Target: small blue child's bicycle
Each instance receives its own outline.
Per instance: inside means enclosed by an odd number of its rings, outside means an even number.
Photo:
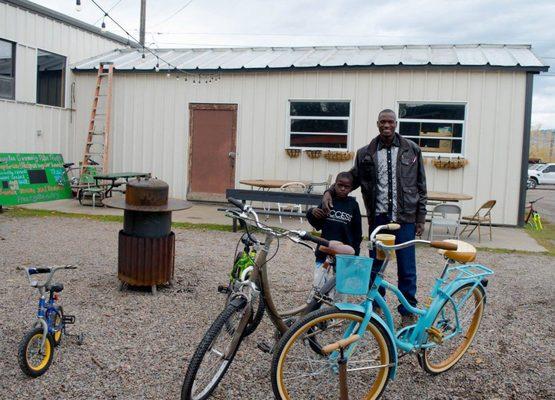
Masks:
[[[75,316],[65,315],[62,306],[57,304],[59,294],[63,289],[63,283],[50,283],[55,272],[61,269],[76,269],[77,267],[70,265],[65,266],[41,267],[24,268],[31,286],[37,289],[41,295],[38,304],[37,320],[33,326],[33,329],[26,334],[20,343],[18,351],[18,359],[20,367],[24,373],[32,377],[37,377],[45,373],[53,361],[54,347],[60,345],[62,334],[66,334],[65,328],[67,324],[74,324]],[[47,279],[42,283],[32,279],[32,275],[48,273]],[[76,339],[80,345],[83,341],[83,337],[81,333]],[[48,301],[45,296],[45,292],[49,292]]]
[[[382,394],[390,378],[395,377],[399,357],[412,353],[416,354],[422,368],[429,373],[438,374],[447,371],[457,363],[468,349],[476,334],[483,315],[486,295],[487,276],[493,274],[492,270],[479,264],[465,264],[474,261],[476,254],[475,248],[465,242],[452,240],[437,242],[414,240],[395,245],[386,245],[375,236],[379,231],[400,229],[396,223],[377,227],[371,234],[370,245],[375,247],[385,260],[369,290],[370,274],[373,259],[369,258],[337,255],[336,290],[340,293],[366,296],[362,304],[338,303],[333,307],[314,311],[301,319],[282,337],[274,354],[272,366],[272,383],[274,394],[278,399],[324,399],[329,398],[352,399],[376,399]],[[446,259],[443,271],[437,279],[423,308],[413,307],[395,286],[384,280],[383,273],[394,251],[418,244],[426,244],[439,249]],[[379,287],[392,291],[404,307],[418,317],[415,324],[399,329],[395,328],[391,311],[379,291]],[[383,313],[383,318],[373,311],[378,305]]]

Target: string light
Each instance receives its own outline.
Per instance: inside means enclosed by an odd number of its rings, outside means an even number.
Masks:
[[[79,12],[82,10],[81,0],[76,0],[76,11]]]
[[[177,72],[181,73],[185,78],[184,80],[187,81],[187,75],[195,77],[195,74],[188,72],[177,67],[162,58],[150,48],[142,44],[136,39],[112,17],[94,0],[90,0],[94,5],[104,13],[103,21],[101,29],[104,28],[105,30],[105,25],[104,18],[107,17],[111,20],[132,40],[141,48],[143,52],[142,57],[144,60],[145,56],[144,52],[147,51],[153,55],[157,58],[157,63],[155,69],[157,73],[159,70],[159,60],[165,63],[170,70],[171,66]],[[202,74],[197,74],[198,76],[193,79],[193,83],[201,83]],[[76,0],[76,6],[80,8],[81,0]],[[171,77],[169,71],[166,76],[169,78]],[[179,74],[176,79],[179,80]]]

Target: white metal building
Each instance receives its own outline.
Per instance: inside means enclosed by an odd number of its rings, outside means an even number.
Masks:
[[[355,151],[377,135],[376,121],[379,110],[390,107],[398,112],[400,133],[421,144],[429,161],[426,167],[429,190],[470,194],[474,200],[461,203],[464,213],[471,213],[486,200],[495,199],[499,202],[493,211],[494,223],[514,225],[522,220],[528,153],[533,75],[548,69],[526,45],[475,45],[219,49],[183,49],[159,50],[156,57],[103,38],[92,35],[104,47],[91,52],[92,58],[76,62],[67,80],[75,90],[71,96],[66,88],[65,108],[21,104],[16,89],[16,101],[0,101],[0,118],[12,120],[0,132],[4,144],[9,137],[9,151],[61,151],[67,161],[79,161],[82,157],[98,63],[112,61],[115,67],[111,136],[111,170],[116,171],[146,171],[167,181],[174,197],[195,199],[212,199],[221,195],[227,187],[241,187],[239,180],[257,178],[320,181],[352,165],[352,160],[341,162],[309,158],[305,150]],[[449,170],[435,168],[430,161],[439,156],[466,159],[468,163],[464,168]],[[36,109],[32,122],[12,117],[17,106]],[[37,124],[51,124],[53,134],[36,137]],[[297,158],[291,158],[285,150],[291,148],[304,150]],[[15,31],[8,39],[18,42],[18,36],[26,37],[27,33]],[[14,8],[5,0],[0,0],[0,6]],[[7,38],[1,24],[0,39]],[[30,89],[26,90],[26,101],[31,101]],[[199,84],[198,73],[206,74]],[[15,141],[9,132],[18,132]],[[36,70],[34,65],[22,69]]]
[[[98,28],[25,0],[0,0],[0,152],[50,152],[63,153],[66,158],[74,151],[73,144],[68,141],[73,135],[75,127],[75,83],[69,66],[77,61],[117,48],[127,47],[128,41],[116,35],[101,32]]]

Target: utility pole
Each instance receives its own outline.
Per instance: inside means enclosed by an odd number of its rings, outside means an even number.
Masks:
[[[145,34],[146,14],[146,0],[141,0],[140,19],[140,45],[144,47],[145,43]]]

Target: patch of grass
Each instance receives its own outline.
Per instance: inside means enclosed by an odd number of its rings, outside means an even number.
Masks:
[[[5,211],[5,215],[18,218],[35,217],[43,218],[48,217],[58,217],[94,220],[104,222],[118,222],[123,223],[123,216],[115,215],[95,215],[72,213],[67,213],[55,211],[41,210],[21,208],[16,207]],[[183,222],[172,222],[172,227],[176,228],[185,229],[210,230],[217,231],[232,231],[232,225],[208,224],[199,224]]]
[[[510,249],[495,248],[481,247],[476,247],[477,250],[481,252],[487,252],[499,254],[513,254],[534,255],[555,255],[555,254],[550,254],[550,252],[537,252],[520,250]]]
[[[528,224],[525,229],[528,234],[533,238],[542,246],[547,249],[549,255],[555,256],[555,225],[542,220],[543,230],[539,231],[533,230]]]

